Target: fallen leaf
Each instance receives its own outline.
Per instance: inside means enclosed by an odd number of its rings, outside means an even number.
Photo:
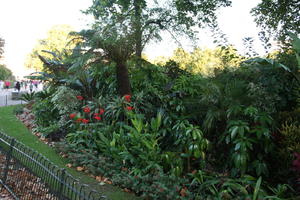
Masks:
[[[131,191],[129,189],[125,188],[122,190],[129,193]]]
[[[97,176],[94,178],[98,181],[102,181],[102,177],[101,176]]]
[[[180,196],[186,197],[184,196],[188,195],[186,193],[187,188],[185,187],[181,189],[180,192]]]
[[[81,172],[82,171],[84,170],[84,167],[82,167],[78,166],[76,169],[76,170]]]
[[[65,165],[67,166],[65,167],[71,168],[72,166],[73,165],[69,163]]]

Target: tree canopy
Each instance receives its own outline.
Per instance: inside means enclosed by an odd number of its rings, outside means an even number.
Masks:
[[[102,49],[105,55],[110,59],[116,63],[116,70],[119,93],[122,95],[131,93],[130,85],[126,63],[129,58],[134,54],[141,59],[143,47],[151,40],[157,40],[161,39],[161,31],[167,31],[175,37],[176,34],[182,34],[194,37],[193,27],[197,26],[202,27],[205,25],[215,26],[216,22],[216,17],[215,12],[219,7],[231,5],[229,0],[177,0],[154,1],[138,0],[94,0],[92,5],[84,13],[94,15],[95,20],[91,29],[87,31],[82,31],[81,34],[89,44],[91,48],[90,52],[96,49]]]
[[[37,44],[35,46],[30,54],[28,54],[25,62],[25,66],[28,68],[32,68],[36,70],[37,71],[42,71],[43,69],[43,62],[40,60],[39,55],[40,55],[48,59],[50,59],[54,57],[53,53],[58,54],[56,55],[64,56],[64,54],[70,54],[71,50],[76,46],[72,43],[70,43],[72,37],[69,36],[69,33],[73,31],[72,27],[68,25],[57,25],[53,27],[48,31],[46,38],[39,40]]]
[[[168,60],[172,60],[179,64],[179,67],[192,73],[197,73],[201,74],[205,76],[212,76],[215,70],[221,70],[227,67],[237,67],[243,59],[237,52],[237,50],[232,47],[224,48],[218,47],[214,49],[203,48],[205,49],[199,48],[195,48],[192,52],[188,52],[183,49],[179,48],[175,50],[170,58],[162,60],[157,60],[163,64]]]
[[[88,14],[92,14],[95,18],[95,28],[97,27],[103,31],[109,31],[111,36],[112,33],[117,33],[121,37],[127,37],[130,35],[134,42],[136,56],[141,57],[142,48],[152,39],[160,39],[160,35],[161,31],[168,31],[173,34],[179,33],[180,34],[185,33],[186,35],[193,36],[194,34],[192,27],[197,26],[202,27],[207,24],[212,25],[216,24],[216,17],[215,12],[219,7],[231,5],[229,0],[181,0],[163,0],[165,1],[145,0],[94,0],[92,6],[85,12]]]
[[[6,65],[0,64],[0,80],[5,80],[12,79],[13,77],[12,71],[5,66]]]
[[[251,12],[255,18],[257,25],[263,30],[259,33],[264,42],[268,43],[270,38],[273,37],[277,40],[281,41],[284,45],[288,42],[286,40],[289,32],[296,34],[300,34],[300,0],[263,0],[254,8],[253,8]],[[270,44],[267,45],[270,46]]]

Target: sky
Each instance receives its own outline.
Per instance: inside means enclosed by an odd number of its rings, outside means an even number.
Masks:
[[[3,63],[8,66],[18,78],[28,74],[32,70],[26,70],[24,66],[26,55],[30,53],[36,44],[38,40],[44,38],[47,32],[52,26],[60,24],[66,24],[71,25],[74,29],[80,31],[88,22],[88,18],[79,10],[84,10],[91,4],[91,0],[12,0],[0,0],[0,37],[6,40],[5,51]],[[247,37],[253,37],[256,41],[255,45],[259,52],[262,49],[257,38],[258,29],[253,21],[253,17],[249,14],[250,10],[260,2],[260,0],[232,0],[232,7],[227,8],[223,8],[218,11],[219,15],[219,25],[222,31],[227,35],[229,42],[235,45],[239,51],[243,51],[242,38]],[[178,47],[170,35],[164,33],[164,38],[162,42],[158,43],[151,43],[145,48],[145,52],[149,58],[154,58],[158,56],[170,56],[174,49]],[[183,47],[189,50],[194,46],[207,47],[213,47],[213,39],[209,37],[210,33],[206,30],[200,30],[199,39],[196,43],[186,40],[182,41]]]

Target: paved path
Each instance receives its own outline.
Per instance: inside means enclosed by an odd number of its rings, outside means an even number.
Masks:
[[[11,105],[24,104],[25,102],[21,100],[12,100],[11,95],[12,92],[16,91],[16,90],[12,88],[10,89],[0,89],[0,106],[7,106]],[[21,92],[29,92],[29,89],[25,90],[25,88],[23,88],[22,87]],[[43,88],[39,87],[36,89],[35,87],[33,91],[39,91]]]

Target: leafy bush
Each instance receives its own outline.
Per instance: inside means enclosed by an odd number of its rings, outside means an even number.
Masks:
[[[20,100],[22,100],[28,103],[34,100],[35,96],[35,92],[31,92],[33,93],[25,93],[21,95]]]
[[[54,107],[54,108],[58,110],[60,115],[67,115],[77,109],[80,105],[80,101],[75,97],[80,95],[81,94],[77,91],[72,89],[65,86],[58,86],[56,90],[52,95],[51,102],[53,103]]]

